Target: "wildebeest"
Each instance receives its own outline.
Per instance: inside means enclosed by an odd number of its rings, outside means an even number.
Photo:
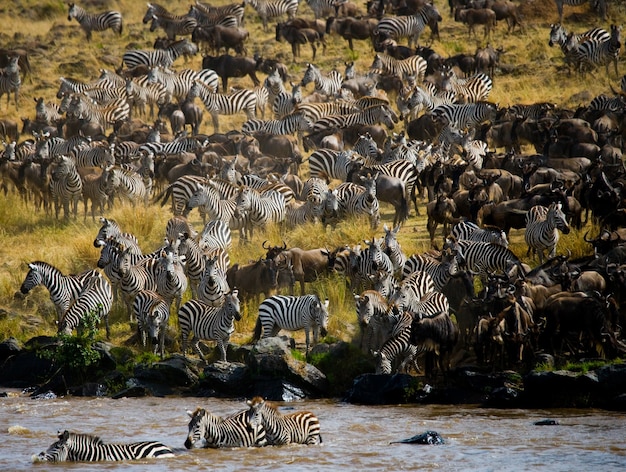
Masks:
[[[330,254],[328,250],[323,248],[306,250],[296,247],[288,249],[285,243],[281,246],[266,247],[264,241],[263,248],[267,250],[266,258],[274,261],[279,266],[291,265],[295,281],[300,281],[301,294],[305,295],[305,282],[313,282],[321,275],[328,271]],[[290,288],[290,292],[293,296],[294,289],[293,284]]]
[[[277,288],[278,280],[278,273],[275,261],[261,258],[258,261],[246,264],[235,264],[227,270],[226,276],[229,287],[238,289],[241,296],[244,299],[254,296],[256,299],[261,293],[266,297],[270,296],[272,291]]]
[[[317,48],[320,43],[323,47],[324,54],[326,49],[326,44],[322,33],[313,28],[305,27],[300,28],[288,22],[286,23],[277,23],[276,28],[276,41],[280,42],[283,38],[291,45],[293,60],[295,63],[296,58],[300,56],[300,45],[309,43],[312,50],[312,59],[315,60]]]
[[[378,24],[378,20],[374,18],[370,18],[358,19],[350,17],[341,18],[329,17],[326,22],[326,33],[329,34],[335,33],[347,40],[350,50],[354,50],[353,43],[353,39],[362,40],[373,39],[373,32]]]
[[[258,63],[255,59],[248,57],[236,57],[225,54],[217,57],[211,56],[203,56],[202,67],[205,69],[211,69],[216,72],[218,76],[222,79],[223,92],[227,93],[228,77],[243,77],[248,75],[253,82],[254,86],[258,86],[260,82],[256,75]]]
[[[246,49],[244,43],[249,38],[249,32],[243,28],[237,27],[230,27],[219,25],[211,26],[199,26],[195,28],[192,34],[192,41],[196,43],[207,43],[210,49],[212,49],[215,53],[219,53],[220,49],[224,48],[227,55],[230,48],[233,48],[238,55],[246,54]]]
[[[411,344],[422,347],[427,351],[426,355],[425,372],[427,376],[432,374],[437,370],[445,373],[449,368],[449,355],[452,351],[458,340],[459,333],[458,329],[451,319],[448,313],[442,313],[430,318],[415,318],[411,326],[411,335],[410,340]]]
[[[486,8],[477,9],[473,8],[461,9],[463,8],[456,8],[454,17],[455,21],[464,23],[468,25],[468,36],[471,37],[473,32],[475,37],[476,35],[474,28],[475,24],[484,25],[484,37],[487,38],[490,36],[491,29],[496,26],[496,15],[493,10]]]

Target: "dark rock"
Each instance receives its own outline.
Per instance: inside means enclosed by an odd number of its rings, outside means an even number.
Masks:
[[[504,408],[515,408],[519,406],[520,402],[520,395],[519,391],[511,387],[503,386],[494,389],[488,396],[484,404],[489,407]]]
[[[220,362],[222,361],[208,365],[204,370],[203,377],[199,382],[198,387],[199,391],[210,394],[202,396],[219,396],[223,395],[230,396],[250,396],[249,391],[252,380],[248,366],[242,363],[228,362]]]
[[[114,399],[137,397],[142,397],[149,396],[150,392],[144,387],[139,385],[134,385],[123,390],[112,396],[113,400]]]
[[[12,337],[0,343],[0,365],[9,357],[19,353],[21,349],[19,342],[14,338]]]
[[[364,374],[359,376],[355,379],[352,387],[348,392],[345,401],[349,403],[375,405],[405,403],[409,402],[419,388],[417,378],[411,376],[406,374]]]
[[[553,419],[545,419],[543,420],[537,421],[533,423],[534,425],[541,426],[546,426],[559,425],[558,421]]]
[[[107,392],[106,386],[100,383],[94,382],[88,382],[84,384],[77,387],[72,387],[68,390],[70,394],[76,396],[80,396],[101,397],[106,396]]]
[[[0,369],[0,385],[11,388],[23,388],[39,384],[46,381],[52,375],[55,370],[51,360],[45,359],[39,356],[36,352],[24,350],[17,354],[8,358],[2,365]]]
[[[598,393],[602,387],[595,372],[583,374],[567,371],[551,371],[547,372],[532,372],[524,378],[524,403],[528,406],[536,408],[563,407],[575,407],[575,408],[596,406],[598,401]]]
[[[260,396],[268,400],[289,402],[308,398],[310,394],[302,389],[280,378],[267,378],[263,379],[256,379],[253,385],[249,397]]]
[[[175,355],[167,359],[150,365],[144,364],[137,365],[134,370],[134,376],[139,380],[155,384],[161,384],[173,387],[189,387],[198,381],[198,376],[190,369],[189,362],[181,355]]]

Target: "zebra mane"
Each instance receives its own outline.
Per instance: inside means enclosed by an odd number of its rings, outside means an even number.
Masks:
[[[62,433],[59,433],[59,439],[67,439],[71,438],[77,441],[85,442],[86,441],[91,444],[98,445],[103,445],[104,441],[98,436],[85,433],[77,433],[66,430]]]

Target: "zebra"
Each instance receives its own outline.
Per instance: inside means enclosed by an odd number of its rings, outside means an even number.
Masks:
[[[438,24],[442,18],[437,8],[431,3],[427,3],[418,10],[415,14],[408,16],[385,17],[380,20],[375,31],[379,42],[385,39],[393,39],[397,41],[403,37],[408,37],[408,46],[419,45],[419,37],[427,25],[431,28],[431,38],[436,34],[438,35]]]
[[[335,5],[339,6],[343,1],[338,2],[335,0],[305,0],[313,12],[316,20],[320,18],[326,18],[333,15],[335,12]]]
[[[237,4],[237,3],[216,7],[196,1],[196,5],[191,5],[188,15],[194,17],[200,25],[205,26],[221,25],[228,26],[230,24],[226,24],[231,18],[235,21],[232,26],[236,27],[243,26],[244,18],[245,4]]]
[[[427,66],[426,60],[418,55],[411,56],[403,60],[399,60],[393,57],[383,53],[377,53],[370,68],[374,72],[381,74],[396,76],[402,79],[406,76],[414,77],[416,82],[422,82],[424,78]]]
[[[312,127],[312,123],[303,112],[298,111],[293,113],[286,115],[279,119],[275,120],[249,120],[244,123],[241,130],[243,133],[248,135],[256,133],[279,135],[291,135],[305,131],[309,131]]]
[[[454,251],[459,265],[472,275],[478,275],[484,278],[491,274],[499,273],[508,275],[517,270],[519,276],[523,276],[525,271],[518,257],[509,249],[498,244],[486,242],[466,241],[455,241],[448,238],[443,248],[448,248]]]
[[[392,322],[388,315],[390,310],[387,300],[378,290],[366,290],[359,295],[354,295],[359,327],[361,332],[360,347],[363,352],[368,353],[375,350],[379,350],[391,335]]]
[[[171,243],[167,240],[168,248],[161,250],[155,269],[156,281],[156,290],[170,305],[175,301],[177,310],[180,309],[182,296],[186,290],[188,284],[182,261],[177,252],[180,241],[176,240]]]
[[[187,98],[194,97],[200,97],[206,109],[210,114],[212,118],[215,133],[219,133],[219,125],[218,114],[231,115],[243,111],[245,112],[248,120],[253,120],[256,116],[257,99],[253,91],[243,89],[237,90],[228,94],[215,93],[205,84],[199,81],[195,81],[191,88]]]
[[[153,14],[151,18],[151,24],[149,30],[153,32],[160,27],[164,30],[169,40],[176,40],[176,35],[191,35],[198,25],[196,18],[188,15],[182,16],[158,14]]]
[[[96,436],[85,434],[75,433],[66,430],[58,435],[58,439],[45,451],[38,454],[32,459],[37,462],[52,462],[75,461],[87,462],[104,461],[115,461],[136,460],[150,458],[167,458],[174,457],[174,453],[171,448],[159,442],[151,441],[134,442],[126,444],[106,443]]]
[[[559,22],[563,22],[563,5],[574,6],[579,6],[587,2],[588,0],[554,0],[556,4],[559,17]],[[602,18],[603,21],[606,21],[607,17],[608,9],[607,4],[607,0],[589,0],[589,3],[596,9]]]
[[[136,254],[143,254],[138,244],[138,240],[134,234],[122,232],[121,228],[117,222],[112,219],[108,219],[104,217],[100,217],[101,226],[93,242],[94,247],[102,247],[102,243],[110,238],[120,243],[124,243],[127,248],[132,249],[132,252]]]
[[[604,41],[598,40],[591,40],[583,42],[576,47],[573,52],[576,65],[579,73],[584,74],[586,67],[591,69],[601,65],[606,65],[607,78],[609,75],[609,67],[612,62],[614,65],[616,76],[619,76],[618,69],[618,59],[621,46],[621,26],[611,25],[610,38]]]
[[[76,275],[65,275],[56,267],[46,262],[40,261],[34,261],[28,264],[29,270],[20,288],[20,292],[25,295],[29,293],[35,286],[42,285],[48,289],[51,300],[55,307],[57,314],[57,321],[60,321],[62,316],[68,309],[82,291],[86,281],[90,279],[98,274],[97,270],[88,270]]]
[[[313,413],[306,411],[297,412],[286,415],[281,414],[273,403],[266,401],[261,397],[257,396],[246,402],[249,407],[246,417],[249,425],[253,428],[258,428],[261,426],[265,429],[267,438],[269,445],[301,444],[312,445],[322,444],[319,420]]]
[[[221,221],[212,220],[206,223],[199,237],[198,244],[202,249],[215,248],[222,249],[227,252],[232,247],[232,241],[231,232],[228,224]]]
[[[162,360],[164,356],[164,341],[169,319],[169,307],[166,302],[158,293],[148,290],[142,290],[136,294],[132,307],[132,312],[137,322],[137,327],[143,347],[145,348],[149,337],[154,346],[154,354],[159,353]]]
[[[86,221],[89,199],[92,203],[91,210],[92,219],[95,223],[95,214],[97,209],[101,215],[105,210],[105,206],[108,202],[109,197],[107,190],[106,183],[102,172],[93,172],[83,175],[83,192],[82,192],[84,208],[84,221]]]
[[[178,72],[174,72],[159,66],[153,66],[149,71],[147,78],[147,83],[159,83],[163,85],[167,93],[173,98],[181,102],[187,99],[194,84],[198,79],[201,82],[212,92],[216,91],[219,84],[219,78],[216,72],[210,69],[204,69],[197,71],[189,69],[185,69]]]
[[[433,110],[432,115],[437,118],[445,121],[448,125],[459,129],[473,127],[486,121],[495,122],[498,108],[496,104],[489,102],[474,102],[476,103],[456,104],[452,104],[442,105]]]
[[[267,31],[268,18],[275,18],[287,14],[289,20],[291,20],[295,17],[299,4],[299,0],[244,0],[244,4],[252,6],[257,12],[262,21],[264,31]]]
[[[312,152],[309,158],[309,171],[312,177],[335,179],[340,180],[344,182],[348,179],[348,175],[358,161],[359,157],[355,152],[349,151],[335,151],[331,149],[319,149]]]
[[[313,123],[328,115],[343,115],[355,113],[362,111],[362,109],[352,102],[348,101],[336,101],[332,102],[306,103],[297,104],[294,111],[303,113],[309,121]]]
[[[246,232],[252,238],[254,227],[258,227],[265,228],[268,223],[281,223],[285,218],[285,201],[283,195],[279,192],[270,190],[262,193],[250,188],[242,188],[237,196],[235,200],[235,215],[245,215],[248,227]]]
[[[328,298],[322,303],[318,295],[310,294],[297,297],[291,296],[275,295],[265,299],[259,307],[259,312],[254,331],[253,341],[258,341],[259,339],[276,336],[281,329],[292,331],[304,329],[305,333],[306,352],[308,355],[310,343],[310,330],[313,335],[313,344],[317,344],[319,335],[326,336],[328,321]]]
[[[281,118],[294,112],[297,106],[301,105],[302,99],[301,84],[295,84],[291,82],[292,90],[290,94],[285,91],[282,91],[274,95],[271,101],[268,99],[272,105],[272,110],[276,119]],[[269,94],[270,89],[266,87]]]
[[[181,349],[184,357],[186,354],[189,335],[193,333],[194,339],[191,346],[201,359],[205,360],[199,345],[201,339],[215,340],[221,354],[221,360],[226,362],[226,346],[230,339],[230,335],[235,331],[234,320],[241,321],[240,304],[238,296],[238,290],[234,290],[225,296],[224,304],[220,307],[211,306],[199,300],[192,299],[183,304],[178,311],[178,315],[182,342]]]
[[[82,197],[82,191],[83,189],[82,180],[77,170],[74,162],[70,157],[62,155],[54,159],[57,167],[52,171],[50,183],[50,192],[55,208],[55,213],[56,219],[59,219],[60,208],[63,207],[64,215],[65,220],[69,220],[71,210],[76,220],[78,208],[78,202]]]
[[[208,215],[209,219],[213,221],[219,221],[228,225],[229,231],[240,229],[240,240],[246,240],[248,236],[248,223],[249,215],[237,213],[237,204],[235,198],[224,199],[213,183],[209,181],[202,183],[198,183],[195,190],[189,197],[186,204],[185,209],[187,213],[197,206],[202,213]]]
[[[113,295],[110,282],[99,273],[85,281],[82,291],[79,293],[75,301],[64,314],[58,326],[58,332],[61,334],[70,335],[74,329],[81,329],[82,322],[85,316],[90,313],[105,321],[107,339],[111,338],[108,317],[113,301]]]
[[[119,98],[103,106],[98,105],[94,101],[87,97],[76,94],[72,98],[67,111],[67,116],[85,120],[86,121],[98,123],[104,129],[116,123],[125,121],[129,118],[130,112],[130,106],[125,97]]]
[[[90,41],[92,36],[92,31],[103,31],[107,29],[111,29],[119,35],[121,35],[123,27],[122,14],[117,11],[109,11],[98,14],[89,14],[82,8],[74,3],[69,3],[68,20],[76,19],[86,34],[87,41]]]
[[[142,50],[132,49],[125,52],[122,59],[128,68],[132,68],[141,65],[149,67],[160,66],[170,68],[176,60],[182,55],[194,55],[198,53],[198,48],[196,44],[191,42],[187,39],[182,39],[171,44],[164,49],[150,50]]]
[[[468,221],[461,221],[453,226],[451,232],[451,236],[458,240],[467,240],[483,242],[489,242],[499,244],[507,248],[509,244],[505,231],[499,229],[481,228],[475,223]]]
[[[336,188],[340,207],[346,215],[364,215],[368,216],[371,228],[375,229],[379,226],[380,220],[380,207],[378,199],[376,195],[376,180],[378,173],[374,176],[370,175],[366,177],[361,176],[361,185],[346,186],[346,184],[342,184]]]
[[[50,102],[45,102],[43,97],[35,98],[36,102],[35,113],[36,111],[35,121],[48,124],[49,125],[54,124],[60,119],[61,119],[64,112],[61,112],[61,106],[58,104]],[[64,98],[69,97],[69,94],[64,94]],[[66,102],[69,104],[69,101]]]
[[[61,137],[51,137],[47,132],[38,137],[35,148],[34,157],[43,160],[56,158],[62,155],[66,155],[68,156],[75,155],[78,150],[85,149],[89,147],[87,139],[81,136],[74,136],[66,140]]]
[[[113,240],[111,243],[117,254],[113,263],[114,268],[119,276],[119,287],[127,307],[127,313],[131,322],[135,320],[134,315],[133,303],[138,293],[144,290],[157,291],[156,274],[156,269],[157,259],[149,256],[139,255],[132,253],[132,249],[126,248],[124,244],[117,243]]]
[[[336,128],[337,129],[343,129],[358,125],[377,125],[381,123],[385,124],[389,129],[393,129],[395,125],[398,121],[398,117],[392,109],[385,105],[376,105],[355,113],[344,115],[332,115],[324,117],[314,123],[313,128],[313,132],[318,132]]]
[[[328,76],[323,76],[319,69],[315,65],[308,63],[305,73],[300,83],[301,86],[305,86],[313,81],[315,85],[314,91],[323,95],[330,97],[334,97],[340,91],[343,80],[343,76],[337,71],[333,69],[333,70],[329,72]]]
[[[483,73],[477,73],[471,77],[462,79],[458,77],[454,71],[450,70],[445,75],[441,87],[445,91],[454,93],[456,101],[462,101],[466,103],[473,103],[486,101],[493,87],[493,81],[489,76]]]
[[[304,202],[295,200],[290,202],[286,206],[285,223],[287,228],[294,228],[309,223],[318,223],[325,212],[321,203],[315,203],[311,201],[306,201]]]
[[[134,205],[138,202],[143,202],[147,204],[149,200],[149,196],[142,177],[136,171],[115,166],[108,166],[103,172],[103,178],[105,178],[107,191],[109,195],[111,204],[113,201],[113,197],[118,196],[122,199],[129,201]]]
[[[217,307],[222,306],[230,289],[226,277],[226,273],[227,267],[223,267],[219,260],[219,257],[216,255],[205,260],[205,267],[200,279],[197,291],[197,299],[210,306]]]
[[[206,266],[206,259],[204,251],[200,247],[196,240],[191,237],[187,231],[183,233],[179,233],[177,237],[180,241],[178,250],[180,255],[185,257],[185,271],[189,280],[189,284],[192,294],[192,298],[198,298],[198,287]]]
[[[380,246],[390,259],[393,265],[394,273],[401,271],[406,262],[407,258],[402,249],[397,238],[397,235],[400,229],[400,225],[390,229],[386,224],[382,227],[385,233],[384,240],[384,244]]]
[[[407,371],[406,367],[409,362],[412,364],[416,371],[420,371],[416,361],[419,353],[417,346],[410,343],[411,331],[411,322],[412,318],[407,313],[406,321],[400,321],[396,324],[402,326],[398,331],[395,336],[390,337],[383,345],[380,350],[371,352],[376,360],[376,374],[392,374],[392,364],[396,358],[400,358],[401,362],[398,371]],[[402,358],[398,357],[402,355]]]
[[[100,146],[76,149],[73,155],[73,157],[77,167],[98,167],[103,168],[115,165],[115,159],[114,155],[115,143],[108,146]]]
[[[525,241],[528,246],[527,257],[532,253],[538,253],[540,264],[544,263],[544,251],[549,251],[548,256],[550,258],[554,257],[556,253],[556,249],[559,239],[559,231],[568,234],[570,230],[565,214],[563,213],[561,203],[553,203],[547,208],[539,205],[532,208],[527,215],[527,223],[524,234]],[[539,216],[534,220],[529,220],[529,215],[537,214],[537,210],[543,216]]]
[[[419,86],[415,86],[411,94],[406,101],[405,107],[406,107],[410,116],[414,116],[423,109],[429,112],[431,112],[440,105],[450,104],[456,102],[456,95],[453,91],[449,91],[440,96],[434,96]]]
[[[400,286],[389,298],[389,304],[397,306],[401,311],[405,311],[418,302],[427,294],[434,291],[434,283],[429,273],[422,271],[417,271],[410,274],[402,280]]]
[[[589,105],[589,110],[601,110],[613,112],[617,112],[625,107],[626,103],[624,95],[618,95],[614,97],[607,96],[607,95],[602,94],[597,96],[592,99]]]
[[[456,256],[452,251],[444,251],[441,261],[432,258],[426,255],[416,254],[407,259],[402,269],[402,280],[415,272],[424,272],[429,274],[433,282],[433,290],[441,292],[452,276],[459,274],[459,268]]]
[[[16,110],[17,112],[19,109],[18,101],[19,95],[19,90],[21,86],[21,80],[19,72],[20,68],[18,64],[19,56],[14,56],[9,59],[8,65],[0,70],[0,99],[5,93],[7,96],[7,110],[10,102],[11,93],[13,93]]]
[[[368,246],[359,252],[353,251],[351,265],[353,275],[353,279],[351,284],[353,291],[364,282],[369,283],[375,275],[380,278],[380,273],[385,274],[393,274],[394,270],[393,263],[387,254],[382,250],[381,245],[382,241],[375,238],[371,241],[367,240],[363,242]]]
[[[188,450],[198,446],[215,448],[224,447],[261,447],[267,445],[266,432],[262,425],[256,426],[251,425],[247,420],[248,411],[244,410],[226,418],[219,417],[208,412],[204,409],[199,408],[192,412],[187,412],[191,419],[188,425],[188,434],[184,444]]]

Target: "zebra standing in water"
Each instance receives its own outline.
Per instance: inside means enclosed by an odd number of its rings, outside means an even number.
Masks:
[[[29,270],[20,288],[21,294],[26,294],[36,286],[42,285],[48,289],[52,303],[54,304],[57,312],[57,320],[60,321],[63,315],[82,291],[86,282],[93,277],[98,275],[98,270],[89,270],[76,275],[64,275],[60,270],[48,263],[41,261],[35,261],[28,264]]]
[[[528,247],[527,256],[530,256],[531,252],[538,254],[540,263],[543,264],[544,258],[544,251],[548,250],[548,258],[554,257],[556,253],[556,249],[559,239],[559,231],[568,234],[570,230],[565,214],[563,213],[561,203],[553,203],[547,208],[538,205],[532,208],[527,215],[527,223],[524,235]]]
[[[215,307],[198,300],[190,300],[181,306],[178,312],[182,343],[181,350],[185,357],[189,335],[193,333],[194,339],[191,346],[201,359],[205,359],[199,346],[199,342],[203,339],[216,341],[221,354],[221,360],[226,362],[226,346],[230,339],[230,335],[234,332],[234,320],[241,320],[240,307],[240,302],[238,298],[238,289],[226,295],[224,303],[221,307]]]
[[[142,344],[145,349],[149,337],[154,346],[154,355],[158,350],[161,360],[164,356],[164,341],[169,319],[169,307],[165,300],[160,295],[153,291],[147,290],[142,290],[135,297],[132,308],[134,317],[137,321],[137,326]]]
[[[58,441],[54,442],[47,450],[33,457],[33,462],[52,462],[75,461],[87,462],[102,461],[116,461],[135,460],[149,458],[164,458],[175,457],[172,449],[162,443],[154,441],[146,441],[124,444],[106,443],[96,436],[65,431],[59,434]]]
[[[268,442],[271,445],[299,444],[314,445],[322,443],[319,420],[313,413],[307,411],[301,412],[297,412],[286,415],[281,414],[273,403],[265,401],[262,397],[255,397],[251,400],[246,402],[249,407],[246,417],[249,425],[253,428],[258,428],[261,426],[265,429]]]
[[[108,319],[108,315],[112,305],[113,297],[111,285],[108,280],[98,273],[98,275],[92,277],[86,281],[82,291],[78,296],[76,300],[64,314],[58,326],[58,332],[63,334],[70,335],[74,329],[79,329],[82,321],[86,314],[91,313],[97,315],[98,319],[104,318],[106,330],[107,340],[110,336],[110,331]]]
[[[88,41],[91,41],[92,31],[103,31],[110,28],[111,29],[118,34],[121,35],[123,27],[121,12],[116,11],[109,11],[98,14],[89,14],[82,8],[74,3],[69,3],[68,21],[71,21],[73,17],[78,21],[81,27],[85,32]]]
[[[393,39],[399,42],[399,38],[408,37],[408,46],[419,45],[419,37],[427,25],[431,28],[432,33],[431,38],[436,35],[438,36],[438,24],[442,18],[437,8],[431,2],[421,7],[414,15],[404,16],[385,17],[380,20],[375,31],[378,41],[382,41],[385,39]]]
[[[54,159],[57,165],[52,172],[50,184],[50,192],[54,203],[56,219],[59,219],[60,208],[63,207],[64,217],[67,221],[70,216],[70,208],[75,220],[77,217],[78,201],[82,199],[82,193],[83,187],[81,178],[77,171],[74,161],[70,157],[64,156],[60,156]]]
[[[268,19],[278,17],[284,14],[288,14],[288,19],[291,20],[295,17],[299,4],[299,0],[244,0],[244,4],[250,4],[257,12],[262,21],[264,31],[267,31],[267,27]]]
[[[317,295],[305,295],[300,297],[276,295],[264,300],[259,307],[259,313],[255,327],[253,342],[263,338],[276,336],[281,329],[292,331],[304,329],[306,342],[306,352],[308,355],[310,343],[310,330],[313,330],[313,343],[317,345],[319,334],[326,337],[328,320],[328,299],[323,304]]]
[[[0,98],[5,94],[7,94],[7,110],[10,102],[11,93],[14,93],[14,98],[16,110],[19,110],[18,100],[19,96],[19,91],[21,84],[21,79],[19,73],[20,69],[18,64],[19,56],[14,56],[10,58],[9,63],[5,68],[0,69]]]
[[[184,444],[188,450],[198,446],[215,448],[224,447],[259,447],[267,445],[266,432],[262,425],[256,427],[247,422],[248,411],[244,410],[226,418],[219,417],[208,412],[204,409],[199,408],[192,412],[187,412],[191,419],[188,425],[188,434]]]

